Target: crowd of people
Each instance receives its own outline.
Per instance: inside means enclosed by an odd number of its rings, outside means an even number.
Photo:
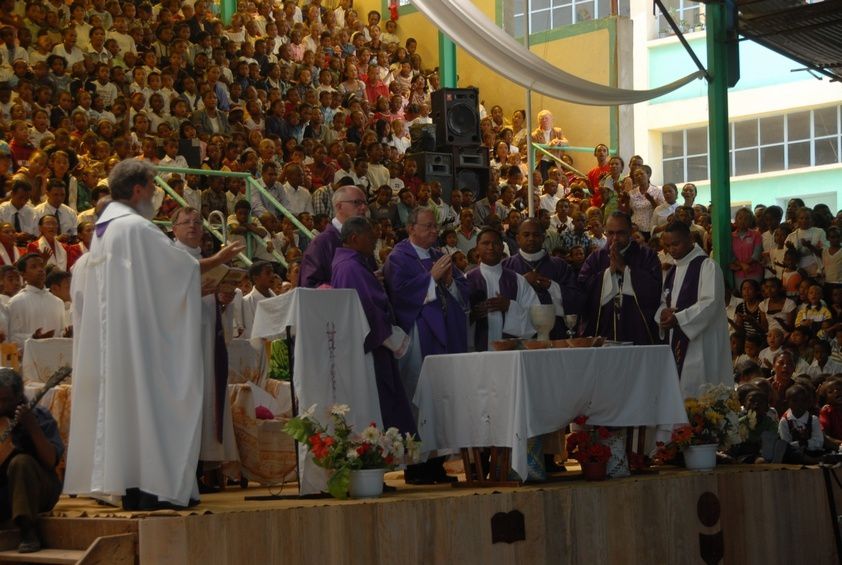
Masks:
[[[0,294],[3,339],[24,347],[27,340],[74,334],[71,303],[102,290],[91,274],[70,286],[94,241],[145,255],[149,285],[181,256],[106,240],[134,231],[158,251],[163,241],[125,219],[133,214],[152,219],[206,270],[233,258],[252,239],[256,259],[240,286],[209,289],[210,301],[173,324],[200,323],[216,349],[232,337],[249,337],[258,302],[297,287],[356,287],[375,331],[365,346],[374,356],[384,424],[415,431],[409,403],[424,355],[490,349],[498,339],[535,334],[529,314],[531,305],[552,304],[558,315],[552,338],[566,336],[564,316],[578,315],[576,333],[638,344],[671,343],[686,396],[705,383],[736,383],[756,426],[779,427],[790,460],[809,460],[826,448],[836,449],[842,439],[842,259],[837,221],[825,205],[810,209],[794,198],[785,212],[776,206],[739,210],[733,222],[733,261],[728,267],[737,294],[727,292],[721,271],[711,260],[711,210],[698,202],[694,184],[652,183],[652,170],[638,154],[625,161],[600,143],[592,167],[574,163],[564,133],[547,110],[538,113],[536,130],[527,132],[525,111],[480,106],[480,133],[491,163],[489,184],[480,191],[421,179],[415,160],[407,159],[412,125],[430,123],[430,92],[439,88],[437,74],[424,66],[416,42],[375,11],[359,15],[348,0],[327,8],[320,0],[242,1],[226,26],[206,2],[81,0],[71,3],[4,0],[0,20],[0,126],[7,136],[0,146]],[[71,491],[124,495],[127,509],[189,504],[189,476],[182,476],[177,490],[122,477],[115,483],[93,485],[75,475]],[[135,161],[153,165],[249,173],[307,229],[300,229],[259,191],[248,192],[243,179],[175,173],[163,176],[179,199],[152,184],[149,170],[121,164]],[[205,401],[202,460],[215,461],[231,457],[225,441],[231,424],[219,421],[225,403]],[[407,482],[447,482],[440,459],[407,469]],[[226,249],[200,227],[215,211],[223,214],[232,243]],[[54,465],[63,451],[47,415],[39,414],[57,454],[46,457],[44,434],[36,435],[40,465]],[[10,510],[23,527],[28,550],[35,547],[32,504]],[[204,351],[205,389],[219,388],[218,349]],[[147,344],[142,356],[115,342],[111,347],[133,359],[171,359],[154,353],[166,343]],[[555,148],[529,171],[526,156],[529,140]],[[96,448],[70,450],[76,466],[89,472]],[[166,301],[126,278],[124,287],[161,306]],[[96,405],[78,427],[96,435]],[[199,281],[186,271],[184,288],[198,291]],[[184,474],[180,465],[158,461],[171,469],[167,480]],[[79,338],[91,352],[100,348],[88,333]],[[736,456],[754,460],[759,449],[743,448]],[[198,447],[183,454],[188,462],[200,456]],[[273,359],[272,370],[283,372],[284,359]]]

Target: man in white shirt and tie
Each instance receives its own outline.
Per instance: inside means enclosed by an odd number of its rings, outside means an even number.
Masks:
[[[53,179],[49,181],[47,189],[47,200],[35,207],[35,216],[37,221],[44,216],[49,215],[56,217],[59,224],[58,239],[63,242],[70,236],[75,236],[77,232],[77,215],[70,207],[64,204],[66,189],[64,182],[58,179]]]
[[[24,245],[35,239],[38,234],[38,220],[35,210],[28,202],[32,191],[32,187],[28,180],[21,176],[13,176],[12,181],[9,200],[0,204],[0,222],[6,222],[12,225],[15,231],[18,245]]]

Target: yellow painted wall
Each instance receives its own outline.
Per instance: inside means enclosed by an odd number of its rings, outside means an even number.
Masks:
[[[536,44],[531,47],[532,51],[550,63],[568,72],[600,84],[609,85],[611,68],[610,59],[612,47],[608,30],[598,29],[591,32]],[[532,94],[533,119],[542,108],[553,112],[556,125],[562,127],[572,146],[592,147],[598,143],[607,143],[614,147],[618,141],[611,139],[611,108],[572,104],[552,99],[540,94]],[[501,76],[461,49],[457,47],[457,66],[459,86],[475,86],[479,88],[480,97],[488,111],[494,104],[499,104],[508,118],[515,110],[525,108],[525,89]],[[402,41],[413,36],[418,42],[424,68],[435,68],[438,64],[438,30],[420,11],[400,16],[398,23],[398,34]],[[355,5],[361,16],[371,9],[383,9],[381,0],[356,0]],[[593,165],[593,156],[585,153],[573,153],[574,165],[586,171]],[[473,0],[491,20],[495,20],[495,0]]]

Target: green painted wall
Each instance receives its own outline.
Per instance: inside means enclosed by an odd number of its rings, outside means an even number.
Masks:
[[[810,195],[822,195],[816,202],[825,202],[835,213],[842,202],[842,165],[833,168],[818,170],[800,169],[795,173],[760,179],[743,179],[739,177],[731,177],[731,202],[750,201],[754,205],[762,203],[767,205],[778,204],[792,197],[801,197],[808,201]],[[698,202],[706,205],[710,200],[710,184],[697,183]]]

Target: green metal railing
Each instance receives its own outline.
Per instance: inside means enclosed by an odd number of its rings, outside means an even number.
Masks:
[[[269,203],[290,220],[299,231],[309,238],[313,238],[314,234],[308,229],[249,173],[243,172],[220,171],[207,169],[198,169],[164,166],[156,166],[158,173],[175,173],[185,175],[190,174],[194,175],[215,176],[244,179],[246,183],[246,199],[251,202],[252,190],[257,190]],[[239,258],[247,265],[252,265],[253,249],[253,241],[266,250],[268,244],[262,238],[254,237],[249,232],[246,236],[247,249],[246,254],[240,253]],[[154,181],[181,206],[187,206],[186,201],[172,189],[159,174]],[[208,220],[203,218],[203,227],[221,243],[225,243],[225,237],[210,224]],[[285,267],[287,263],[284,256],[274,250],[269,253]]]

